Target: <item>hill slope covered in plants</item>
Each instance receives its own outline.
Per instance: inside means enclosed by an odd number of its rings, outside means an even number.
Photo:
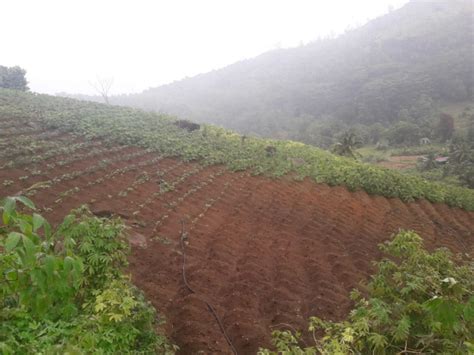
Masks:
[[[247,137],[217,127],[205,125],[199,130],[189,132],[174,124],[175,118],[131,109],[84,102],[69,99],[4,90],[0,90],[0,116],[16,120],[15,126],[30,122],[32,118],[39,119],[38,123],[45,127],[101,139],[120,144],[134,145],[154,151],[169,157],[179,157],[186,161],[196,160],[205,165],[216,164],[225,164],[230,170],[249,170],[256,174],[266,174],[277,177],[292,173],[298,179],[309,177],[317,182],[345,186],[351,190],[364,190],[371,194],[382,195],[388,197],[398,197],[405,201],[423,198],[433,202],[440,202],[470,210],[474,210],[474,191],[469,189],[429,182],[418,177],[404,175],[398,172],[352,161],[304,144],[291,141],[269,140]],[[35,149],[26,143],[22,150]],[[8,126],[4,132],[8,133]]]
[[[59,224],[70,211],[86,203],[94,215],[99,217],[120,216],[133,246],[129,267],[133,282],[166,320],[163,331],[185,353],[228,353],[230,349],[219,325],[206,304],[212,305],[232,343],[240,353],[255,353],[260,346],[269,346],[271,329],[280,329],[282,323],[304,330],[311,315],[330,320],[341,320],[351,308],[348,292],[374,271],[370,262],[381,257],[376,245],[386,240],[401,228],[414,230],[422,235],[428,248],[443,246],[467,256],[473,249],[474,214],[472,190],[448,187],[406,177],[395,172],[357,163],[299,143],[248,138],[211,126],[203,126],[191,132],[175,125],[175,119],[137,110],[5,90],[0,90],[0,198],[22,193],[34,201],[38,210],[53,226]],[[465,209],[425,201],[423,197],[447,202]],[[101,241],[90,234],[83,252],[89,255],[91,240]],[[151,330],[151,312],[148,318],[144,330]],[[193,293],[185,286],[184,279],[193,288]],[[93,223],[104,223],[91,216]],[[74,297],[72,305],[81,305]],[[47,336],[38,341],[52,341]]]
[[[473,6],[470,0],[438,1],[412,1],[405,6],[334,39],[319,40],[297,48],[275,50],[228,66],[224,68],[135,94],[111,97],[112,103],[173,114],[196,121],[217,124],[246,134],[255,133],[267,137],[292,139],[324,147],[330,146],[340,132],[355,126],[369,142],[376,143],[383,128],[396,127],[397,122],[403,122],[415,139],[423,137],[438,138],[433,130],[439,118],[439,109],[447,104],[473,102],[474,77],[472,64]]]

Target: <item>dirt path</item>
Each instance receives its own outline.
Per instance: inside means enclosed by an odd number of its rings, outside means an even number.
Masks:
[[[418,160],[420,158],[424,156],[422,155],[413,155],[405,156],[402,155],[398,156],[391,156],[387,158],[387,161],[383,161],[376,164],[376,165],[384,167],[398,170],[402,170],[414,168],[417,166]]]

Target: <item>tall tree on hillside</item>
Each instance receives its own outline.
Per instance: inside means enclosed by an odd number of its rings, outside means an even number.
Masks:
[[[391,127],[387,132],[387,136],[391,144],[398,145],[406,144],[407,145],[413,145],[418,143],[420,138],[423,137],[422,133],[419,126],[414,123],[410,122],[400,121]]]
[[[386,130],[384,126],[380,123],[378,122],[369,126],[367,131],[369,140],[369,143],[373,144],[377,144],[382,138]]]
[[[474,142],[469,141],[469,140],[465,138],[457,141],[453,142],[450,147],[450,158],[449,163],[447,167],[448,171],[458,176],[458,177],[462,184],[470,188],[474,188]]]
[[[440,116],[439,122],[437,128],[437,133],[440,139],[444,142],[451,138],[453,134],[454,130],[454,120],[452,116],[448,114],[444,113],[441,113]]]
[[[112,78],[102,78],[98,77],[96,78],[96,82],[90,82],[91,86],[95,89],[97,93],[101,95],[103,99],[106,104],[109,104],[109,95],[114,79]]]
[[[0,66],[0,88],[4,88],[16,90],[27,91],[29,90],[28,85],[26,78],[26,71],[18,66],[10,67]]]

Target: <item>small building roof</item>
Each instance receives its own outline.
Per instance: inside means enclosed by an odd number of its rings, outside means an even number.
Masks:
[[[449,157],[438,157],[434,160],[438,163],[446,163],[449,159]]]

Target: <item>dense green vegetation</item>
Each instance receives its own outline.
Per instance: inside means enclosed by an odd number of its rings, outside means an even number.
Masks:
[[[81,134],[90,139],[95,138],[128,145],[135,145],[156,151],[163,155],[180,157],[185,160],[198,160],[205,164],[224,164],[234,170],[250,169],[257,174],[266,174],[277,177],[292,173],[298,178],[310,177],[317,182],[345,186],[351,190],[363,189],[369,193],[390,197],[398,197],[405,201],[423,198],[433,202],[440,202],[474,211],[474,191],[458,187],[429,182],[416,176],[408,176],[398,172],[359,163],[351,159],[336,156],[316,148],[296,142],[260,139],[242,136],[221,128],[205,125],[198,130],[189,132],[176,126],[173,118],[143,111],[69,99],[4,90],[0,90],[0,117],[19,122],[31,122],[36,120],[47,127]],[[274,147],[274,153],[269,154],[268,147]],[[25,143],[24,149],[28,149],[28,142]]]
[[[326,148],[337,142],[343,132],[355,128],[365,144],[374,144],[384,137],[392,145],[412,145],[424,137],[443,141],[450,137],[438,130],[439,116],[445,104],[472,101],[474,84],[472,58],[473,6],[470,0],[430,1],[412,0],[404,7],[372,21],[366,25],[335,38],[322,39],[297,48],[275,50],[251,59],[239,62],[222,69],[148,90],[138,94],[110,97],[110,103],[169,113],[195,121],[218,124],[247,135],[255,134],[267,137],[290,139]],[[103,100],[99,97],[90,99]]]
[[[463,139],[461,138],[452,142],[449,149],[449,161],[444,170],[442,175],[455,175],[464,185],[474,189],[474,128],[468,132],[468,138]]]
[[[413,171],[408,172],[417,174],[428,180],[435,181],[442,181],[446,183],[468,187],[474,190],[474,140],[470,140],[460,137],[454,140],[447,146],[425,156],[423,160],[419,162],[417,168]],[[446,156],[449,160],[444,164],[440,164],[435,161],[438,155]]]
[[[390,149],[392,155],[398,154],[403,155],[424,155],[420,160],[416,169],[407,172],[417,174],[428,180],[437,181],[441,181],[452,184],[474,188],[474,115],[469,117],[472,121],[468,121],[464,130],[456,133],[451,139],[444,144],[425,145],[419,146],[407,147],[400,149]],[[435,160],[440,157],[447,157],[447,162],[440,163]]]
[[[34,212],[35,208],[32,202],[24,197],[5,198],[1,207],[3,223],[0,227],[0,337],[0,353],[5,354],[25,354],[138,353],[142,354],[173,353],[174,348],[165,337],[156,333],[156,318],[154,309],[144,298],[141,292],[133,286],[122,270],[127,264],[128,245],[124,233],[124,227],[119,220],[109,220],[96,218],[85,208],[71,212],[55,231],[42,216]],[[32,214],[20,212],[18,202],[33,210]]]
[[[465,121],[463,130],[456,131],[450,139],[444,143],[439,143],[391,148],[387,146],[365,146],[357,150],[358,158],[364,162],[373,163],[377,163],[389,160],[391,156],[399,157],[399,159],[404,159],[399,156],[420,156],[416,167],[402,169],[404,172],[420,176],[428,180],[441,182],[470,188],[474,188],[474,115],[469,116],[463,115],[470,119]],[[438,163],[435,158],[448,158],[447,162]]]
[[[378,271],[362,291],[353,291],[351,297],[356,303],[347,320],[340,322],[324,321],[316,317],[310,318],[309,332],[313,334],[314,346],[301,346],[301,334],[288,331],[274,331],[273,342],[277,352],[261,349],[260,354],[323,354],[327,355],[340,354],[466,354],[474,352],[474,264],[455,260],[445,248],[429,253],[422,246],[422,239],[413,232],[401,232],[392,239],[380,247],[388,256],[377,264]]]
[[[28,83],[25,76],[27,71],[17,66],[13,67],[6,67],[0,65],[0,88],[4,88],[17,90],[28,91]]]

